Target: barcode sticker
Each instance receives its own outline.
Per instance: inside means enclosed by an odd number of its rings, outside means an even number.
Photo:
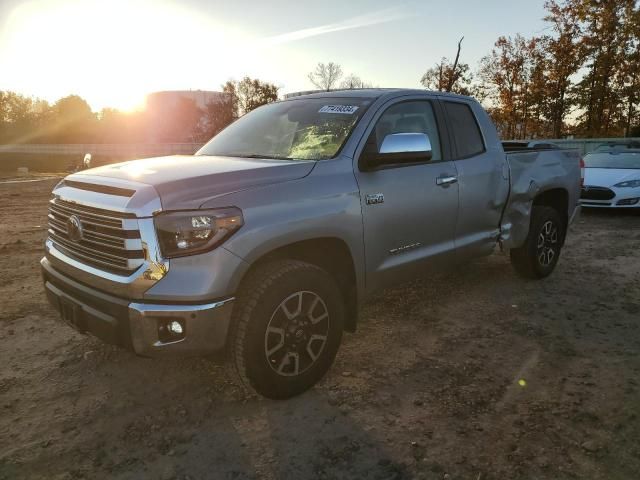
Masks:
[[[319,111],[319,113],[343,114],[352,114],[356,112],[356,110],[360,107],[351,105],[324,105]]]

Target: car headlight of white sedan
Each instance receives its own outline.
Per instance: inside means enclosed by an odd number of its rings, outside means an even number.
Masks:
[[[640,179],[633,179],[635,180],[630,180],[621,182],[614,185],[614,187],[621,188],[636,188],[640,187]]]

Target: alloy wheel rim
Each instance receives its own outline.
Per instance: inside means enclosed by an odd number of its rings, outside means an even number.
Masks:
[[[314,365],[321,355],[326,345],[329,332],[330,320],[329,314],[326,304],[319,295],[310,291],[299,291],[286,297],[276,308],[272,314],[266,329],[264,340],[264,351],[267,362],[272,370],[279,375],[290,377],[302,374]]]
[[[558,235],[558,231],[557,227],[553,221],[549,220],[543,224],[538,236],[537,249],[537,258],[540,265],[546,267],[552,264],[557,255]]]

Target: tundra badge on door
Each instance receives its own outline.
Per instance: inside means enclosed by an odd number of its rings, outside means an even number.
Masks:
[[[384,203],[384,195],[381,193],[378,193],[374,194],[367,194],[366,197],[366,204],[369,205],[373,205],[380,204]]]

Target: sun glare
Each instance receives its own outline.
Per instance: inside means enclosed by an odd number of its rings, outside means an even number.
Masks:
[[[82,1],[41,0],[23,3],[11,11],[0,36],[0,67],[2,74],[0,89],[21,91],[53,101],[65,95],[78,94],[85,98],[96,111],[104,107],[132,110],[142,107],[147,92],[169,89],[219,89],[232,73],[242,69],[240,62],[246,62],[248,36],[174,3],[142,0]]]

